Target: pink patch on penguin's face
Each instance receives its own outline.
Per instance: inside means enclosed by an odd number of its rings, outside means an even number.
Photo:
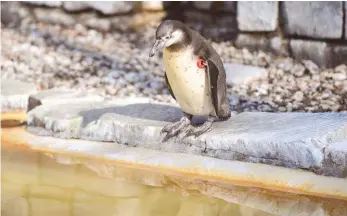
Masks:
[[[200,57],[197,61],[197,67],[201,69],[206,67],[207,65],[206,61],[202,58]]]

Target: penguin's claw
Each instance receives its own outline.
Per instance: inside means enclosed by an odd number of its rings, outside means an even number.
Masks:
[[[164,139],[164,141],[166,141],[175,136],[178,134],[179,134],[180,131],[189,125],[190,124],[187,124],[183,122],[184,123],[181,123],[176,127],[171,128],[167,133]]]
[[[211,118],[207,120],[203,125],[195,127],[191,125],[190,125],[182,130],[179,136],[179,140],[181,140],[181,141],[190,136],[198,137],[203,134],[211,130],[212,122],[213,124],[214,120],[215,119]]]
[[[190,125],[190,120],[186,117],[185,116],[181,118],[180,121],[172,123],[167,125],[161,130],[160,134],[162,135],[165,133],[167,133],[163,140],[163,142],[165,142],[171,138],[175,136],[183,129],[187,126]]]
[[[181,121],[177,121],[179,122],[176,122],[169,124],[162,128],[161,132],[160,130],[160,135],[164,135],[162,134],[167,133],[174,128],[181,124]]]

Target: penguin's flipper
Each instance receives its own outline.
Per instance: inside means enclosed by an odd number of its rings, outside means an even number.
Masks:
[[[175,96],[174,95],[169,82],[167,76],[167,75],[165,71],[165,78],[168,89],[169,92],[172,97],[176,100]]]
[[[220,109],[220,106],[221,96],[219,95],[218,86],[219,71],[217,67],[213,61],[209,60],[207,60],[207,66],[206,68],[210,83],[211,88],[211,92],[212,100],[215,110],[217,117]]]

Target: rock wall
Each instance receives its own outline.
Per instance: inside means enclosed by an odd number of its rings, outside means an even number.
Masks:
[[[329,67],[347,63],[347,3],[342,1],[330,2],[272,2],[263,1],[259,2],[228,2],[229,6],[216,6],[222,2],[200,3],[202,2],[193,2],[190,9],[185,9],[183,13],[188,14],[194,9],[201,17],[200,22],[208,21],[201,26],[206,26],[202,32],[205,36],[212,37],[216,36],[222,39],[231,39],[236,47],[241,48],[246,47],[254,50],[259,49],[273,52],[278,55],[291,56],[299,60],[308,59],[312,60],[322,67]],[[206,29],[210,29],[208,22],[216,28],[220,33],[209,35]],[[197,21],[193,16],[185,16],[186,22]],[[227,17],[227,22],[222,22],[213,20],[225,19],[221,17]],[[193,28],[200,30],[198,24]],[[223,12],[221,8],[229,9]]]
[[[343,1],[327,2],[269,2],[265,1],[257,2],[147,2],[87,2],[43,2],[31,2],[40,5],[44,5],[52,7],[60,7],[69,12],[76,12],[88,9],[93,9],[105,15],[114,16],[120,14],[136,12],[138,8],[151,11],[165,10],[167,13],[166,19],[179,19],[212,40],[231,40],[236,47],[240,48],[244,47],[255,50],[259,49],[272,52],[277,55],[286,56],[291,56],[299,60],[309,59],[313,61],[321,67],[332,67],[341,64],[347,64],[347,3]]]

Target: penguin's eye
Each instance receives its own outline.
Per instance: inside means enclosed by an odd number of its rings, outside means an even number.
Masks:
[[[171,36],[166,36],[165,39],[169,39],[170,37]]]

